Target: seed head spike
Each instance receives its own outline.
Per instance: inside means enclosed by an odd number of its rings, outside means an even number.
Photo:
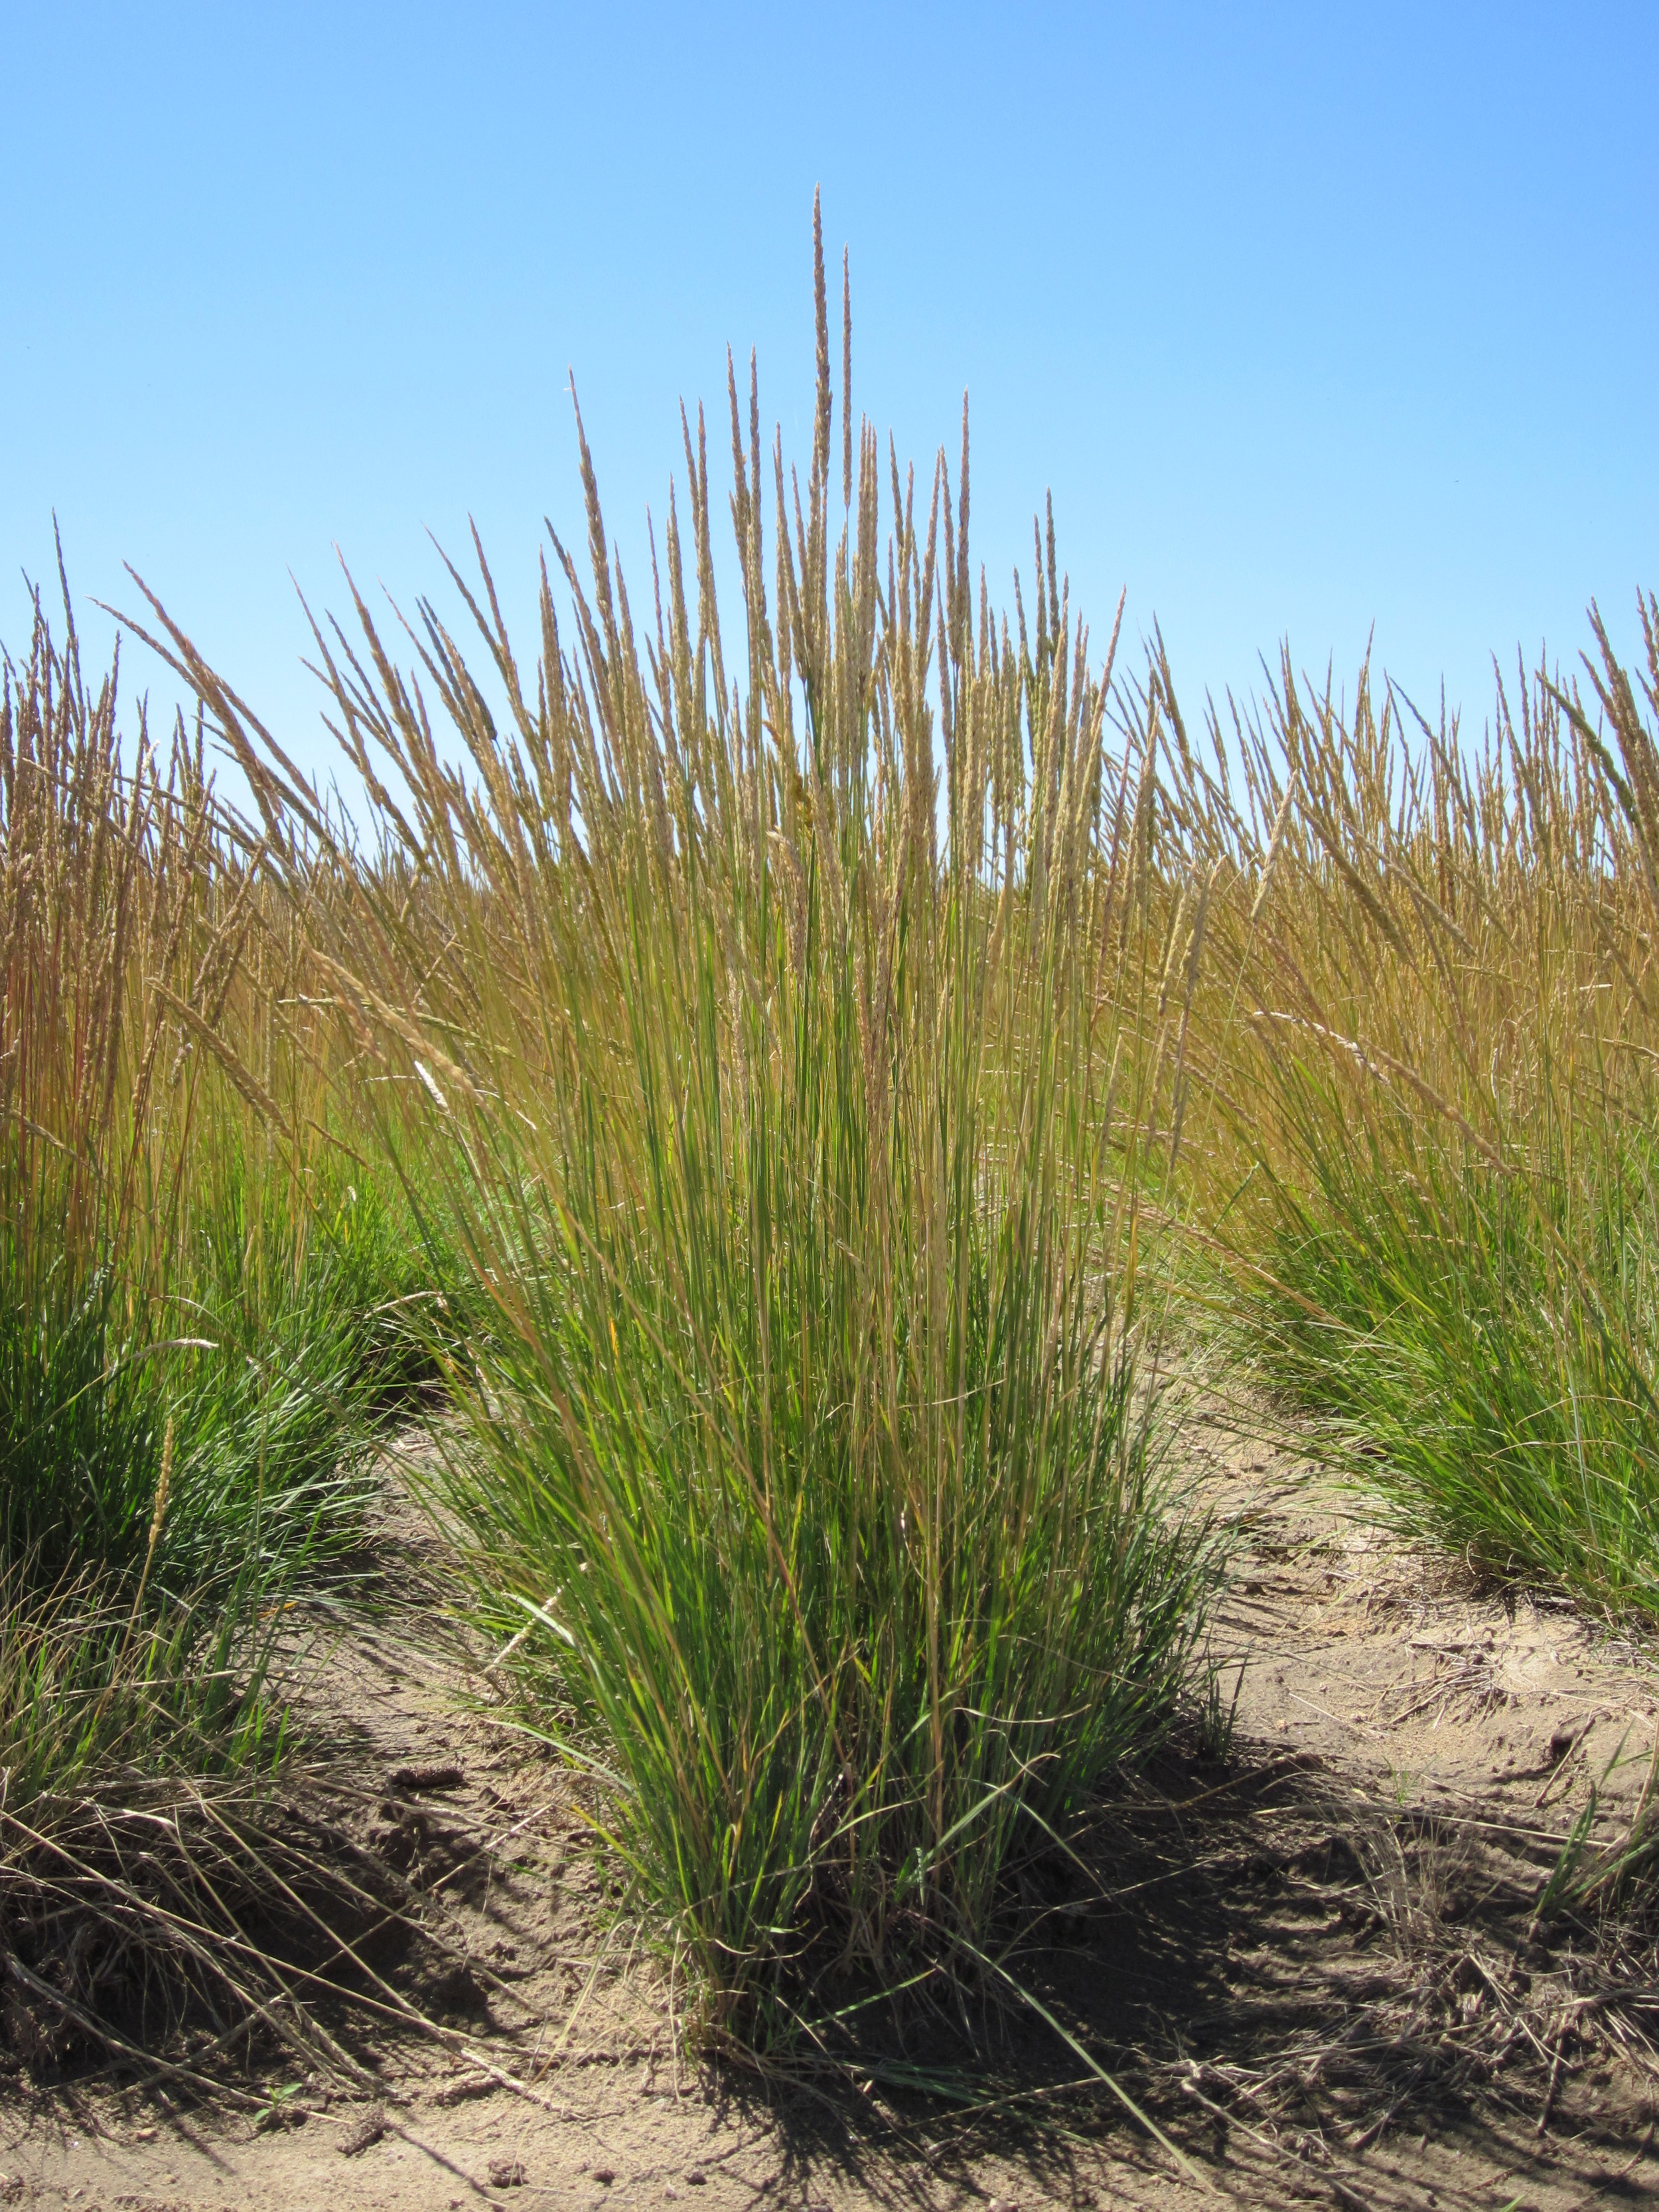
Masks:
[[[850,510],[853,484],[853,420],[851,402],[852,362],[852,342],[849,248],[843,247],[842,434],[843,507]]]
[[[820,495],[827,489],[832,400],[830,366],[826,291],[823,246],[820,191],[815,187],[813,220],[814,286],[817,347],[817,404],[813,456],[813,486]]]

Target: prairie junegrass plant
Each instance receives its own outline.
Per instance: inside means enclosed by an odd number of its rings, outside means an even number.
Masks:
[[[38,602],[27,653],[0,677],[0,1802],[47,1820],[129,1795],[135,1774],[198,1787],[211,1771],[263,1770],[282,1748],[284,1726],[264,1692],[270,1626],[293,1596],[339,1589],[361,1545],[375,1421],[423,1375],[401,1322],[427,1288],[391,1174],[378,1185],[326,1136],[331,1109],[309,1034],[305,940],[295,908],[214,798],[199,732],[153,746],[141,705],[123,734],[117,665],[95,688],[84,679],[66,585],[61,641]],[[0,1881],[13,1872],[10,1830],[0,1842]]]
[[[362,1892],[296,1795],[298,1745],[271,1668],[325,1601],[331,1619],[358,1589],[376,1428],[436,1370],[415,1322],[439,1310],[411,1218],[419,1164],[373,1166],[353,1142],[352,1086],[328,1081],[337,1031],[319,994],[301,908],[214,796],[199,726],[154,747],[141,705],[122,728],[117,666],[95,688],[84,680],[67,588],[58,639],[38,600],[27,655],[0,659],[0,1907],[8,1972],[0,2055],[33,2069],[112,2056],[143,2066],[193,2018],[214,2020],[218,2051],[255,2021],[312,2065],[343,2063],[295,1993],[322,1990],[311,1964],[357,1921]]]
[[[1350,711],[1284,675],[1261,729],[1240,732],[1261,835],[1212,933],[1237,1018],[1226,1040],[1207,1047],[1231,1105],[1232,1202],[1218,1226],[1241,1264],[1239,1315],[1263,1380],[1321,1418],[1367,1490],[1382,1492],[1415,1530],[1504,1580],[1555,1584],[1614,1614],[1659,1616],[1659,1199],[1654,1137],[1658,1035],[1650,969],[1659,878],[1659,757],[1633,686],[1595,619],[1599,653],[1579,690],[1541,672],[1499,690],[1490,737],[1477,748],[1362,675]],[[1659,695],[1659,620],[1646,605],[1648,712]]]
[[[846,410],[851,334],[844,344],[839,471],[821,259],[818,391],[804,511],[775,447],[769,537],[757,395],[732,399],[733,512],[745,623],[734,654],[716,607],[705,428],[689,423],[647,634],[610,550],[585,440],[589,576],[555,542],[575,616],[568,651],[544,568],[540,666],[521,672],[481,560],[476,590],[456,575],[486,654],[478,676],[430,607],[403,674],[360,600],[358,635],[318,631],[336,729],[376,806],[377,854],[342,871],[327,957],[352,1029],[422,1098],[488,1317],[471,1348],[469,1440],[451,1455],[442,1501],[477,1592],[549,1729],[603,1774],[610,1831],[697,1968],[709,2028],[753,2046],[780,2042],[833,2006],[817,1978],[842,1969],[890,1985],[941,1961],[966,1972],[996,1931],[1009,1861],[1061,1830],[1101,1780],[1164,1725],[1200,1630],[1213,1567],[1207,1533],[1165,1492],[1136,1250],[1150,1066],[1169,1100],[1190,931],[1171,947],[1150,941],[1146,842],[1102,772],[1109,687],[1040,544],[1032,627],[995,623],[969,572],[966,433],[955,495],[942,459],[922,497]],[[269,822],[288,823],[295,875],[314,882],[332,834],[310,793],[249,712],[170,623],[167,641],[248,771]],[[465,774],[434,737],[428,701],[448,720]]]
[[[412,1287],[408,1261],[373,1189],[360,1196],[326,1144],[302,1154],[294,1139],[324,1116],[317,1073],[283,1024],[285,1006],[300,999],[303,945],[258,852],[238,842],[181,727],[164,757],[151,745],[143,713],[124,744],[115,669],[94,693],[83,680],[72,619],[59,647],[38,606],[29,655],[0,691],[0,1557],[52,1587],[64,1574],[148,1575],[148,1589],[177,1596],[246,1585],[253,1566],[271,1595],[357,1543],[366,1487],[362,1456],[377,1396],[403,1378],[375,1316]],[[167,1436],[173,1437],[167,1511],[153,1539],[150,1528]]]

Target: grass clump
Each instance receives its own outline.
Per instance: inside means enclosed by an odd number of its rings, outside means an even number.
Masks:
[[[260,1696],[264,1668],[258,1655],[251,1665],[239,1607],[165,1604],[141,1613],[121,1583],[88,1570],[46,1589],[27,1557],[9,1566],[0,1587],[0,1762],[7,1778],[0,1816],[15,1838],[52,1825],[54,1811],[70,1801],[107,1795],[113,1777],[131,1784],[188,1772],[204,1786],[222,1776],[276,1771],[287,1744],[283,1718]]]
[[[288,1584],[319,1583],[357,1551],[369,1497],[376,1376],[365,1359],[373,1345],[327,1252],[256,1305],[219,1285],[216,1301],[187,1300],[188,1327],[213,1334],[163,1340],[130,1325],[119,1279],[107,1265],[79,1284],[59,1274],[31,1299],[13,1278],[0,1311],[0,1551],[49,1578],[92,1562],[117,1575],[135,1571],[144,1557],[167,1436],[174,1437],[173,1465],[153,1566],[156,1590],[195,1596],[239,1584],[257,1565],[275,1595]]]
[[[82,682],[73,625],[60,652],[38,609],[29,663],[8,675],[0,709],[0,858],[9,920],[0,1014],[0,1545],[48,1584],[85,1565],[119,1576],[149,1558],[156,1589],[177,1595],[244,1578],[254,1559],[280,1583],[348,1542],[365,1493],[356,1457],[374,1388],[374,1322],[364,1314],[365,1271],[349,1236],[316,1210],[335,1176],[331,1158],[298,1154],[290,1141],[322,1097],[319,1078],[282,1022],[299,957],[258,855],[239,845],[181,729],[164,766],[150,745],[142,712],[131,761],[122,760],[114,670],[94,698]],[[153,1559],[148,1534],[167,1435],[174,1439],[168,1509]]]
[[[1244,1263],[1243,1319],[1265,1379],[1317,1412],[1417,1529],[1500,1577],[1552,1582],[1616,1613],[1659,1613],[1659,1382],[1654,1351],[1659,1230],[1654,1146],[1653,882],[1638,792],[1653,790],[1654,744],[1599,623],[1594,727],[1577,692],[1523,674],[1517,714],[1500,686],[1495,739],[1475,751],[1361,680],[1351,715],[1285,678],[1249,756],[1257,831],[1217,934],[1235,960],[1232,1033],[1213,1047],[1220,1095],[1232,1099],[1225,1170],[1237,1194],[1222,1235]]]
[[[485,644],[487,683],[428,607],[404,676],[359,600],[361,642],[319,630],[335,727],[376,805],[374,863],[342,871],[322,941],[351,1032],[417,1091],[486,1318],[471,1346],[470,1431],[441,1487],[481,1606],[514,1649],[548,1728],[605,1773],[613,1835],[698,1967],[711,2029],[750,2047],[783,2043],[832,2006],[821,1975],[970,1973],[996,1933],[1010,1861],[1061,1830],[1103,1775],[1164,1724],[1200,1628],[1214,1568],[1208,1535],[1167,1491],[1136,1244],[1153,1091],[1165,1101],[1159,1174],[1178,1150],[1181,1015],[1201,945],[1201,907],[1163,896],[1103,774],[1109,684],[1040,548],[1033,628],[996,623],[969,580],[966,444],[955,499],[942,459],[922,501],[844,409],[838,472],[821,264],[818,395],[804,511],[774,449],[775,535],[766,539],[757,394],[732,401],[733,511],[746,625],[734,653],[716,606],[705,429],[686,424],[687,522],[672,494],[652,632],[642,635],[606,533],[584,441],[590,580],[555,541],[575,612],[567,651],[544,570],[541,661],[527,680],[501,622],[488,570],[462,592]],[[305,823],[296,878],[338,850],[330,823],[247,710],[169,623],[171,649],[238,751],[268,817]],[[465,775],[443,758],[427,715],[429,690],[464,750]]]
[[[204,769],[201,729],[157,756],[141,708],[127,744],[118,723],[118,667],[94,693],[85,683],[65,589],[65,641],[55,642],[38,600],[28,658],[0,684],[0,1903],[13,1969],[0,2037],[27,2063],[53,2063],[73,2050],[143,2049],[149,2013],[126,2005],[139,1984],[245,2020],[265,2005],[246,1916],[279,1894],[261,1869],[261,1824],[292,1745],[287,1719],[269,1684],[274,1633],[295,1600],[343,1592],[362,1539],[375,1422],[422,1383],[431,1361],[402,1320],[429,1291],[395,1182],[351,1182],[317,1047],[333,1036],[307,1012],[307,940],[262,852],[218,805]]]
[[[1499,1575],[1563,1584],[1616,1610],[1659,1611],[1659,1421],[1652,1360],[1631,1337],[1634,1301],[1607,1310],[1607,1288],[1623,1290],[1620,1263],[1647,1274],[1654,1255],[1652,1200],[1643,1191],[1633,1209],[1619,1162],[1602,1158],[1577,1214],[1572,1262],[1561,1266],[1565,1192],[1558,1181],[1520,1194],[1486,1166],[1429,1158],[1413,1184],[1382,1176],[1383,1201],[1349,1162],[1322,1172],[1314,1200],[1287,1201],[1268,1265],[1290,1297],[1267,1299],[1274,1375],[1370,1454],[1415,1527]]]

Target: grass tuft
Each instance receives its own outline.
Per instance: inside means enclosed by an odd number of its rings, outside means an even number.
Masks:
[[[1203,942],[1204,885],[1169,903],[1103,779],[1113,652],[1096,665],[1048,550],[1015,635],[969,584],[966,437],[956,495],[942,454],[920,498],[864,422],[843,448],[843,517],[830,515],[833,393],[820,282],[819,386],[804,510],[773,452],[770,538],[757,387],[730,398],[743,633],[733,648],[716,604],[705,427],[690,428],[646,629],[609,547],[591,457],[581,442],[590,573],[553,540],[574,616],[568,649],[544,571],[539,665],[520,670],[486,568],[453,580],[484,647],[481,676],[428,605],[404,674],[359,599],[356,631],[317,629],[332,721],[374,803],[372,865],[342,870],[314,923],[350,1028],[415,1103],[472,1273],[478,1321],[457,1387],[471,1420],[439,1498],[477,1593],[552,1734],[608,1778],[612,1835],[699,1970],[710,2030],[750,2049],[787,2043],[836,1972],[896,1984],[933,1961],[971,1978],[1000,1925],[1008,1870],[1165,1724],[1215,1576],[1211,1539],[1165,1480],[1158,1382],[1138,1260],[1141,1186],[1167,1178],[1179,1153],[1186,1021]],[[243,763],[265,817],[293,826],[295,886],[342,847],[270,738],[164,615],[165,641]],[[439,752],[428,695],[466,770]]]
[[[1367,1488],[1382,1487],[1408,1524],[1502,1579],[1555,1583],[1618,1615],[1659,1614],[1659,1190],[1655,1181],[1655,1005],[1648,971],[1656,915],[1638,792],[1652,785],[1653,741],[1605,639],[1594,679],[1617,744],[1555,678],[1522,678],[1516,710],[1500,685],[1494,730],[1483,749],[1419,722],[1392,690],[1376,697],[1363,671],[1351,714],[1285,678],[1247,750],[1255,821],[1273,820],[1270,866],[1256,837],[1236,839],[1237,891],[1218,922],[1218,968],[1206,1049],[1218,1106],[1212,1164],[1193,1216],[1229,1188],[1215,1227],[1238,1267],[1243,1334],[1264,1380],[1319,1416]],[[1224,982],[1231,1024],[1216,1024]]]

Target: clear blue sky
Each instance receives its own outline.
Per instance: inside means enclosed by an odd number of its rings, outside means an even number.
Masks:
[[[1303,664],[1352,665],[1375,620],[1378,654],[1410,689],[1487,713],[1491,653],[1577,652],[1593,594],[1629,638],[1638,583],[1659,584],[1657,8],[1648,5],[782,7],[84,5],[0,7],[6,306],[0,331],[0,639],[24,642],[22,571],[46,574],[56,508],[77,595],[137,602],[120,567],[130,560],[299,750],[323,759],[292,573],[319,603],[339,605],[331,546],[408,602],[439,580],[426,529],[459,551],[475,514],[514,612],[528,611],[541,517],[580,534],[567,368],[574,368],[613,531],[632,554],[678,459],[678,398],[723,403],[725,348],[759,347],[763,410],[801,455],[811,404],[810,210],[821,182],[830,251],[853,248],[856,402],[924,465],[973,398],[975,549],[1000,598],[1052,485],[1064,563],[1101,636],[1126,583],[1131,634],[1160,617],[1185,694],[1251,684],[1283,634]]]

